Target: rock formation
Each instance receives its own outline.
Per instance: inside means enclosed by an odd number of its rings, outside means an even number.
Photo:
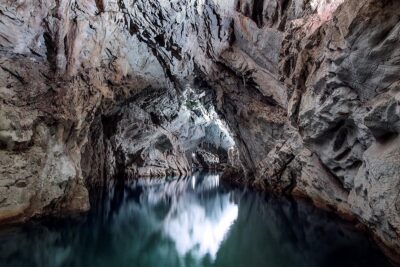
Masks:
[[[113,180],[136,176],[183,175],[190,172],[190,155],[203,142],[223,148],[232,166],[243,171],[242,181],[266,189],[308,197],[316,204],[348,216],[356,216],[392,251],[400,253],[400,163],[400,110],[399,106],[400,70],[400,2],[393,0],[42,0],[37,1],[0,1],[0,220],[18,220],[40,215],[88,210],[88,188]]]

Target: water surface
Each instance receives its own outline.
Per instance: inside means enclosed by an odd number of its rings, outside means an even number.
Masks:
[[[183,179],[157,180],[141,180],[123,185],[111,187],[93,200],[92,211],[77,220],[62,220],[32,223],[22,226],[0,230],[0,266],[43,267],[71,266],[76,267],[122,267],[126,266],[145,267],[215,266],[238,267],[266,266],[271,267],[381,267],[390,266],[380,251],[362,234],[356,231],[351,224],[342,221],[332,215],[316,209],[309,203],[274,197],[246,190],[232,189],[220,183],[218,175],[204,173]]]

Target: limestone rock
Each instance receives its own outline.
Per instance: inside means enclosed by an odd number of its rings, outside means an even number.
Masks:
[[[217,168],[220,162],[220,160],[218,156],[202,149],[198,149],[194,154],[196,166],[200,168],[212,170]]]
[[[89,206],[87,189],[108,182],[117,177],[124,178],[136,176],[186,174],[190,171],[190,155],[203,143],[211,144],[222,151],[219,155],[230,159],[228,169],[241,174],[235,180],[249,184],[256,183],[279,192],[303,194],[320,204],[338,212],[354,214],[372,230],[387,246],[399,252],[398,235],[400,228],[397,205],[399,169],[398,156],[399,113],[400,33],[400,1],[376,0],[206,0],[202,1],[114,0],[65,0],[19,1],[1,0],[0,9],[0,220],[21,219],[43,214],[86,210]]]

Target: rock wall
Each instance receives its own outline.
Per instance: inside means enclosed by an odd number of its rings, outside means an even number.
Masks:
[[[371,229],[382,242],[394,251],[400,252],[400,222],[398,198],[400,188],[399,139],[400,17],[400,2],[393,0],[148,0],[62,0],[18,1],[0,0],[0,199],[0,220],[30,217],[51,212],[79,211],[88,209],[87,185],[102,183],[113,176],[183,174],[189,171],[187,153],[193,140],[204,140],[205,133],[211,129],[196,109],[188,111],[187,88],[205,95],[207,109],[212,107],[230,130],[239,154],[234,166],[243,170],[242,181],[267,189],[309,197],[318,205],[348,216],[355,216]],[[227,137],[217,137],[220,132],[211,130],[214,142],[226,143]]]

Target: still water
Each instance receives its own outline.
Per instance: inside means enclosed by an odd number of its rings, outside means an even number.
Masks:
[[[127,266],[138,267],[222,266],[231,267],[331,267],[381,267],[390,266],[378,249],[363,235],[355,230],[351,225],[315,208],[309,203],[274,197],[246,190],[232,189],[220,183],[218,175],[205,173],[182,179],[158,180],[141,180],[120,186],[111,187],[93,199],[92,211],[78,219],[31,223],[27,225],[0,230],[0,266],[47,267],[69,266],[74,267],[123,267]]]

